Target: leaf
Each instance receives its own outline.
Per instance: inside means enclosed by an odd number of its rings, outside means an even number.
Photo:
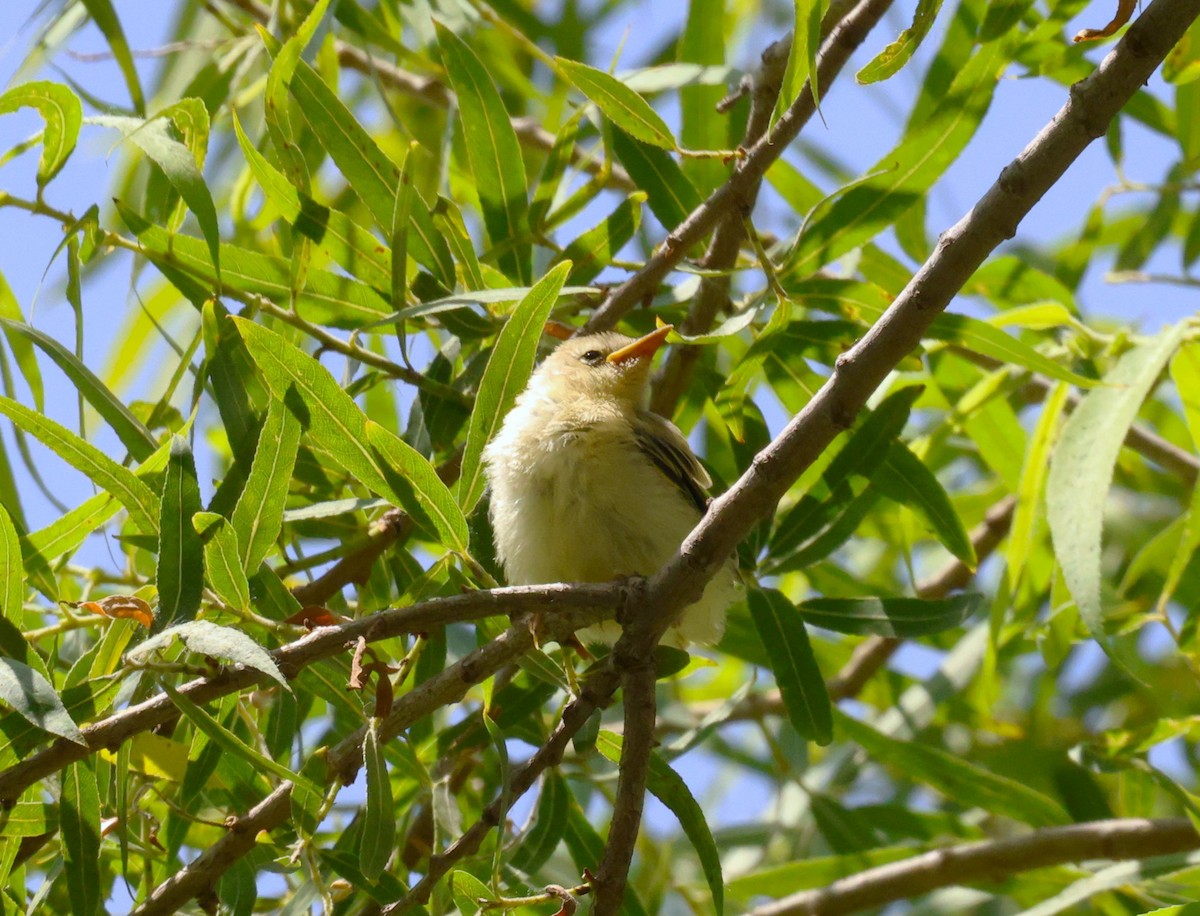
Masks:
[[[571,242],[557,258],[555,263],[570,261],[574,264],[568,279],[571,283],[582,284],[591,282],[595,276],[611,263],[621,249],[635,234],[640,223],[641,208],[647,197],[643,192],[635,192],[620,203],[602,222],[587,230]]]
[[[249,636],[240,630],[227,626],[218,625],[206,620],[191,620],[165,630],[143,641],[128,652],[126,657],[128,661],[138,664],[144,663],[151,654],[167,647],[177,639],[181,640],[190,652],[225,660],[261,672],[287,687],[288,683],[269,653]]]
[[[868,84],[886,79],[894,75],[909,61],[928,33],[936,18],[942,4],[942,0],[920,0],[914,13],[912,25],[901,33],[896,40],[891,43],[856,74],[856,81],[861,84]]]
[[[836,709],[837,728],[846,739],[857,744],[876,761],[903,774],[908,778],[933,787],[963,807],[977,807],[1037,827],[1069,824],[1070,817],[1057,802],[1020,782],[998,775],[937,748],[914,741],[902,741],[888,736]]]
[[[502,246],[499,261],[501,269],[524,285],[533,279],[529,241],[527,181],[521,148],[502,100],[487,69],[467,43],[439,21],[435,21],[438,42],[451,84],[455,92],[465,144],[486,227],[493,246]]]
[[[462,461],[458,488],[459,505],[464,516],[469,515],[482,496],[486,485],[483,476],[481,458],[485,446],[498,429],[519,393],[525,388],[532,371],[539,341],[549,314],[557,300],[571,265],[567,262],[555,267],[522,298],[501,330],[488,358],[471,416]]]
[[[100,820],[100,801],[97,783],[92,760],[79,760],[67,765],[62,771],[59,813],[59,828],[62,837],[63,853],[63,871],[72,913],[81,916],[92,916],[103,912],[103,883],[100,866],[101,843]]]
[[[279,399],[271,401],[262,429],[247,480],[231,516],[232,527],[238,541],[240,567],[248,574],[254,573],[270,551],[281,531],[285,506],[298,451],[300,436],[300,423]]]
[[[931,470],[903,443],[894,440],[888,451],[887,457],[871,477],[871,482],[886,496],[921,513],[928,522],[941,544],[970,569],[975,569],[977,562],[975,551],[967,532],[947,493]]]
[[[191,520],[203,543],[205,576],[210,586],[220,599],[237,611],[246,611],[250,609],[251,600],[248,580],[242,562],[238,536],[232,525],[221,515],[210,512],[197,512]]]
[[[159,519],[158,563],[156,580],[159,596],[159,620],[162,626],[181,620],[191,620],[199,609],[203,584],[204,568],[203,546],[192,524],[192,518],[201,508],[199,489],[192,452],[185,439],[177,434],[172,440],[169,459],[164,481]]]
[[[23,601],[25,592],[25,572],[18,533],[7,510],[0,503],[0,617],[11,622],[19,629],[24,623]]]
[[[352,476],[375,493],[404,508],[427,531],[438,536],[448,549],[465,551],[469,539],[464,515],[428,461],[409,445],[368,419],[323,366],[275,333],[246,320],[232,318],[274,395],[296,414],[305,430]]]
[[[635,139],[620,129],[614,129],[612,139],[614,152],[639,189],[647,194],[647,205],[665,229],[673,230],[694,210],[703,202],[699,192],[673,158],[662,149]]]
[[[99,378],[72,353],[54,338],[28,325],[0,318],[0,326],[27,338],[55,362],[85,399],[113,429],[124,446],[137,461],[145,462],[158,447],[158,443],[149,431]]]
[[[676,54],[678,63],[652,69],[660,76],[667,76],[674,70],[682,78],[669,88],[678,88],[680,113],[680,142],[693,150],[717,150],[731,147],[730,135],[738,120],[714,115],[729,85],[738,77],[730,71],[724,78],[711,81],[688,78],[687,71],[693,69],[700,72],[718,70],[725,64],[732,23],[726,16],[724,0],[689,0],[686,20]],[[707,195],[728,177],[728,167],[717,159],[688,159],[682,170]],[[641,92],[652,91],[643,82],[631,87]]]
[[[748,604],[755,627],[765,648],[790,721],[802,737],[826,746],[832,739],[831,705],[826,686],[812,651],[804,624],[795,606],[781,593],[773,589],[751,589],[748,595]]]
[[[363,742],[363,749],[366,779],[366,801],[360,840],[360,865],[363,875],[373,883],[384,871],[395,845],[396,833],[396,814],[382,740],[378,733],[378,719],[371,718]]]
[[[571,791],[564,778],[552,769],[545,774],[532,826],[522,837],[513,854],[512,866],[524,872],[534,874],[546,863],[557,848],[565,832]]]
[[[34,404],[39,412],[44,412],[44,388],[40,368],[31,342],[6,326],[4,332],[16,362],[31,392]],[[0,272],[0,318],[19,324],[24,324],[25,320],[18,302],[4,275]]]
[[[1044,401],[1042,410],[1029,442],[1021,474],[1005,556],[1007,579],[1010,591],[1015,592],[1033,547],[1036,521],[1041,511],[1043,493],[1051,455],[1060,421],[1070,390],[1066,383],[1058,383]]]
[[[0,698],[30,723],[45,731],[86,747],[87,741],[65,708],[55,689],[43,675],[29,666],[17,660],[0,656]]]
[[[41,190],[60,171],[75,147],[82,120],[82,107],[78,97],[63,85],[46,81],[34,81],[13,87],[0,96],[0,115],[13,112],[23,107],[36,108],[47,124],[42,137],[43,148],[37,171],[37,185]]]
[[[126,83],[134,109],[140,114],[144,114],[145,102],[132,54],[111,0],[83,0],[83,4],[94,22],[106,39]]]
[[[797,608],[801,616],[809,623],[832,631],[856,635],[875,635],[888,637],[909,638],[933,634],[961,625],[985,605],[984,595],[967,593],[943,599],[897,598],[818,598],[800,603]]]
[[[665,122],[642,97],[611,75],[582,63],[556,56],[555,64],[561,74],[594,103],[611,122],[634,138],[664,149],[673,150],[676,146],[674,139]]]
[[[647,787],[676,817],[696,852],[713,898],[714,912],[721,913],[724,909],[724,885],[719,852],[702,809],[683,780],[657,752],[651,751]],[[609,760],[619,764],[622,750],[622,737],[602,729],[597,738],[597,749]]]
[[[88,122],[119,130],[129,140],[139,147],[163,172],[197,219],[214,267],[215,283],[219,285],[221,279],[220,260],[220,232],[212,197],[195,158],[190,149],[169,135],[168,122],[160,118],[145,120],[103,115],[90,117]]]
[[[1188,340],[1183,343],[1170,361],[1170,373],[1182,404],[1184,417],[1194,445],[1200,451],[1200,341]]]
[[[1057,558],[1065,580],[1090,634],[1119,666],[1128,667],[1105,632],[1105,618],[1101,588],[1102,577],[1101,554],[1103,515],[1117,457],[1129,428],[1164,367],[1180,345],[1185,329],[1183,323],[1164,329],[1155,340],[1126,352],[1106,376],[1103,385],[1090,391],[1076,407],[1064,425],[1052,458],[1046,485],[1047,515]]]
[[[773,122],[793,105],[800,94],[806,81],[810,81],[814,101],[819,105],[821,88],[817,76],[817,56],[821,41],[821,23],[829,6],[828,0],[795,0],[794,5],[792,40],[784,79],[776,105]]]
[[[97,486],[115,496],[129,512],[132,520],[143,533],[153,534],[157,533],[158,497],[130,471],[118,464],[89,443],[55,422],[9,398],[0,396],[0,412],[11,419],[18,427],[33,435],[65,461],[83,473]]]

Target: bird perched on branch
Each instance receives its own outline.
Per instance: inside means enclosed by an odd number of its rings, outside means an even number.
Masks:
[[[559,345],[536,370],[483,456],[491,489],[491,513],[497,554],[511,584],[602,582],[633,575],[650,576],[664,566],[705,512],[710,479],[677,427],[644,409],[652,358],[671,329],[668,325],[637,340],[609,331],[572,338]],[[732,564],[710,580],[700,600],[687,608],[665,635],[662,643],[682,648],[692,643],[715,644],[723,632],[725,612],[739,588]],[[612,643],[620,633],[619,625],[610,621],[579,632],[583,642]]]

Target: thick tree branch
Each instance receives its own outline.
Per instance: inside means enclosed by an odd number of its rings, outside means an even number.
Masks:
[[[429,631],[448,624],[501,615],[526,615],[540,610],[544,614],[542,636],[548,641],[566,637],[576,629],[604,618],[624,600],[625,584],[518,586],[430,600],[405,608],[387,610],[334,627],[323,627],[271,653],[284,675],[294,678],[304,667],[343,652],[360,636],[372,643],[408,633]],[[61,739],[0,773],[0,804],[16,801],[24,789],[65,766],[103,748],[116,748],[133,736],[170,720],[177,713],[168,696],[159,695],[82,729],[87,747]],[[507,630],[501,649],[485,653],[487,645],[460,660],[438,676],[397,699],[386,725],[391,729],[406,715],[416,715],[455,699],[503,665],[529,647],[511,633],[523,626]],[[196,679],[180,687],[179,692],[195,703],[201,704],[248,687],[273,683],[265,674],[237,666],[210,677]]]
[[[214,893],[217,880],[234,864],[253,849],[259,832],[272,830],[290,817],[291,810],[290,801],[293,783],[285,781],[243,817],[233,818],[228,823],[228,833],[194,860],[157,887],[144,904],[133,911],[135,916],[163,916],[177,912],[191,900],[207,892]]]
[[[861,872],[820,889],[802,892],[751,910],[747,916],[834,916],[879,907],[891,901],[911,898],[942,887],[994,881],[1017,872],[1094,859],[1140,859],[1200,848],[1200,836],[1186,817],[1159,820],[1119,819],[1041,829],[1022,836],[968,844],[937,850]]]

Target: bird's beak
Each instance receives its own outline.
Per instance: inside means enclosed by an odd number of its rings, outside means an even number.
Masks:
[[[673,325],[662,325],[654,331],[615,351],[607,356],[607,363],[621,364],[627,361],[652,356],[663,343],[673,329]]]

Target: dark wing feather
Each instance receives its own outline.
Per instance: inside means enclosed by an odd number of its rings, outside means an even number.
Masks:
[[[640,450],[672,481],[697,509],[701,514],[705,512],[708,500],[706,491],[711,482],[708,474],[691,450],[686,440],[675,426],[657,415],[639,410],[634,426],[636,443]]]

